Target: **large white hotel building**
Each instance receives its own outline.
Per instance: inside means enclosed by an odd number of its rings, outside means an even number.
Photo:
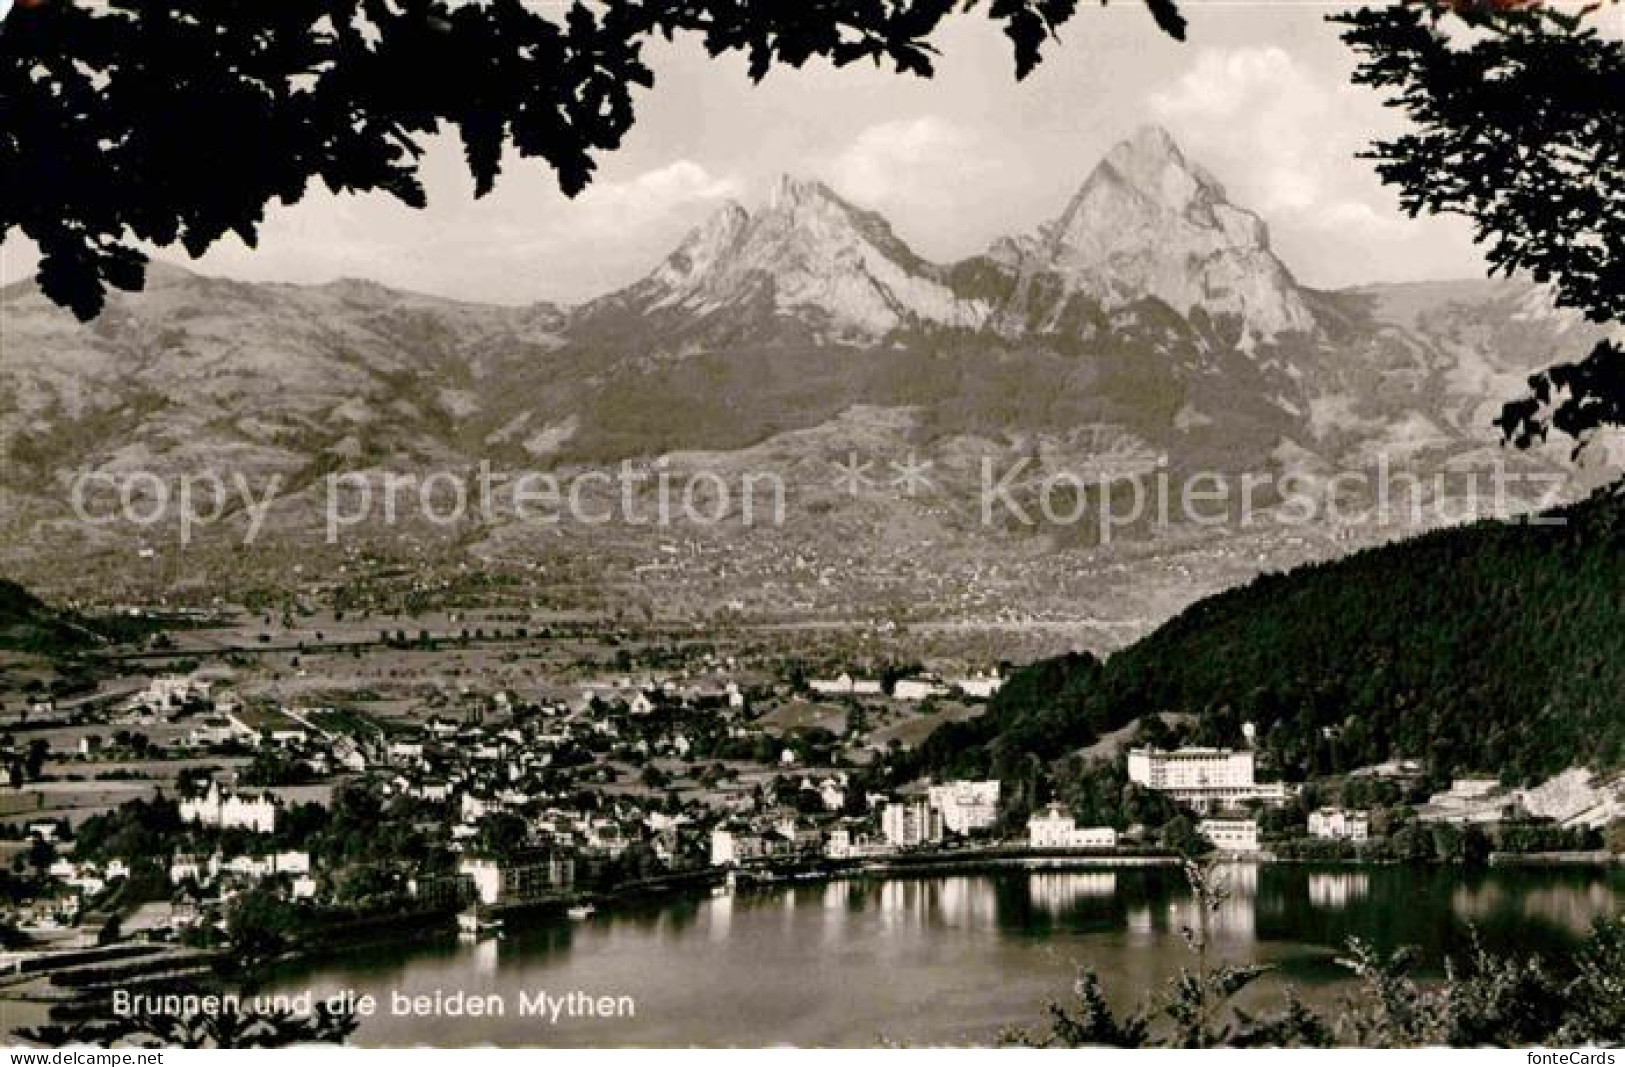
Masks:
[[[1281,803],[1287,796],[1282,783],[1256,783],[1254,777],[1255,765],[1253,751],[1210,748],[1184,748],[1168,751],[1151,748],[1132,749],[1128,755],[1127,768],[1130,781],[1171,795],[1177,800],[1202,810],[1235,805],[1248,800],[1258,800],[1267,803]]]

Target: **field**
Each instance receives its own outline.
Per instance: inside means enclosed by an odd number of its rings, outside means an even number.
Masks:
[[[757,725],[766,732],[781,736],[794,731],[815,728],[823,729],[838,735],[845,731],[849,712],[845,706],[824,703],[799,701],[785,704],[764,715],[757,721]]]
[[[894,740],[905,747],[912,747],[920,743],[938,726],[946,722],[966,720],[981,714],[986,708],[980,704],[968,704],[951,701],[936,702],[934,711],[927,712],[916,705],[894,714],[885,724],[866,735],[866,743],[872,748],[883,750]]]

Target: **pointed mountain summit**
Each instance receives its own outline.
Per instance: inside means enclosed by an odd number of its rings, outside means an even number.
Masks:
[[[852,205],[820,181],[782,175],[754,213],[732,201],[720,208],[640,283],[586,307],[586,320],[600,323],[604,316],[653,316],[663,332],[700,328],[713,336],[742,337],[792,324],[823,338],[858,343],[877,340],[894,330],[923,326],[980,327],[993,324],[1003,333],[1072,332],[1100,318],[1089,309],[1113,310],[1153,297],[1187,318],[1199,310],[1216,322],[1228,319],[1244,348],[1284,333],[1313,332],[1316,322],[1296,281],[1270,249],[1268,231],[1260,217],[1231,203],[1217,179],[1187,157],[1164,128],[1147,125],[1113,148],[1091,171],[1060,215],[1027,236],[1002,239],[988,253],[951,266],[928,262],[912,250],[879,214]]]
[[[1188,160],[1166,129],[1147,125],[1113,148],[1089,175],[1060,216],[1029,237],[1004,240],[993,248],[992,257],[1016,271],[1028,287],[1040,275],[1058,279],[1068,292],[1086,294],[1109,308],[1153,296],[1184,316],[1199,308],[1213,315],[1239,317],[1250,336],[1269,339],[1282,332],[1313,330],[1314,319],[1289,271],[1270,251],[1267,227],[1256,215],[1230,203],[1222,186],[1206,170]]]
[[[753,215],[731,202],[688,235],[675,252],[628,294],[648,312],[672,310],[707,316],[724,311],[763,307],[842,334],[878,336],[898,327],[921,323],[974,326],[986,320],[991,309],[980,301],[961,299],[946,285],[944,269],[922,259],[899,238],[880,215],[852,206],[820,181],[783,176],[775,182],[765,207]]]

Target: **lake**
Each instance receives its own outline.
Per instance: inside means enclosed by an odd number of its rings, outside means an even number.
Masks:
[[[844,880],[608,909],[585,921],[541,921],[476,944],[448,936],[365,950],[283,971],[268,992],[325,996],[348,989],[377,999],[354,1038],[362,1045],[833,1045],[989,1043],[1008,1025],[1039,1026],[1046,1000],[1067,996],[1079,967],[1094,967],[1119,1007],[1140,1001],[1192,960],[1178,931],[1193,920],[1190,892],[1179,869],[1159,867],[1048,870],[1005,869],[978,874]],[[1428,868],[1237,865],[1228,868],[1234,892],[1214,918],[1215,951],[1226,959],[1268,962],[1276,969],[1243,997],[1242,1005],[1271,1004],[1287,984],[1313,1005],[1334,1007],[1351,988],[1336,958],[1349,937],[1420,948],[1426,970],[1437,974],[1446,956],[1465,954],[1473,929],[1494,950],[1559,953],[1583,938],[1595,918],[1618,914],[1625,903],[1625,869],[1502,868],[1480,872]],[[468,1009],[447,998],[460,991],[496,1015],[446,1014]],[[530,1005],[547,1004],[542,1015],[520,1015],[522,993]],[[440,1005],[426,1014],[400,1014],[414,1006]]]

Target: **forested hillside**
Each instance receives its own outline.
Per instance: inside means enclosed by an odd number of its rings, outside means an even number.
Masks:
[[[981,719],[940,728],[917,753],[924,771],[990,771],[1019,779],[1023,763],[1060,757],[1149,712],[1186,712],[1199,716],[1190,739],[1219,745],[1239,742],[1242,722],[1254,722],[1265,758],[1289,778],[1342,771],[1400,756],[1422,758],[1441,772],[1491,772],[1529,781],[1578,763],[1600,768],[1625,762],[1625,494],[1617,489],[1545,516],[1562,524],[1486,523],[1434,533],[1332,562],[1270,576],[1201,602],[1103,664],[1085,655],[1042,661],[1017,673]]]
[[[66,651],[94,643],[100,638],[80,620],[52,609],[22,587],[8,580],[0,579],[0,649],[18,649],[42,652]]]

